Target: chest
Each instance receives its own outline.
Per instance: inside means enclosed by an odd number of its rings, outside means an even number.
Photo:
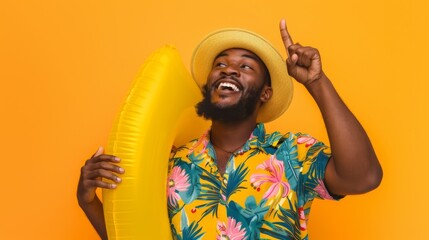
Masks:
[[[171,222],[178,234],[183,234],[182,226],[185,219],[189,224],[198,223],[204,235],[204,239],[216,239],[223,230],[233,226],[243,234],[247,235],[249,239],[275,239],[260,233],[258,229],[263,229],[263,232],[270,232],[272,224],[281,222],[279,218],[288,219],[290,226],[295,226],[299,221],[296,203],[296,195],[289,187],[281,168],[273,163],[269,163],[271,155],[258,151],[251,151],[241,154],[233,155],[216,152],[216,158],[212,158],[206,155],[204,160],[192,170],[186,168],[187,180],[196,182],[176,189],[187,191],[183,194],[179,192],[177,197],[179,201],[169,208]],[[265,227],[264,223],[271,223]],[[243,223],[249,223],[246,227]],[[186,164],[179,166],[190,166]],[[294,214],[289,216],[289,212]],[[272,166],[267,168],[263,166]],[[279,211],[281,206],[283,210]],[[187,196],[195,196],[190,198]]]
[[[233,155],[230,153],[225,152],[218,150],[214,152],[216,153],[215,159],[215,162],[217,166],[219,173],[223,176],[226,170],[226,167],[229,161]]]

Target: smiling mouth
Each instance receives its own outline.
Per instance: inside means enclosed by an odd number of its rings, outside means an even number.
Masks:
[[[239,92],[240,90],[235,84],[227,82],[222,82],[218,85],[217,89],[220,90],[227,90],[235,92]]]

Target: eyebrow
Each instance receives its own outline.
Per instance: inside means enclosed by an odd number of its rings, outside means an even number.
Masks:
[[[255,55],[244,54],[240,56],[242,57],[249,58],[254,60],[258,62],[263,62]],[[228,56],[228,54],[226,53],[221,53],[213,60],[216,60],[221,57]]]

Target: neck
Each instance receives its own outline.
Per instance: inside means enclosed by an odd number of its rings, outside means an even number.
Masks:
[[[210,137],[211,143],[224,151],[229,152],[233,152],[237,150],[242,146],[243,146],[248,139],[250,135],[253,131],[256,125],[256,117],[250,117],[252,118],[236,123],[226,123],[217,121],[213,121],[211,129]]]

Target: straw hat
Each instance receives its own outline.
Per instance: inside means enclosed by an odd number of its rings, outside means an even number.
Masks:
[[[284,60],[275,48],[266,40],[261,36],[255,33],[242,29],[236,29],[231,28],[227,29],[222,29],[212,33],[205,37],[195,49],[192,57],[191,66],[191,72],[194,79],[201,89],[206,83],[207,78],[212,68],[213,61],[220,52],[232,48],[240,48],[248,50],[256,54],[265,64],[269,72],[271,80],[271,86],[273,90],[273,95],[269,101],[262,105],[259,111],[257,121],[260,122],[269,122],[274,120],[283,114],[287,109],[291,102],[293,94],[293,85],[291,77],[288,75]]]

